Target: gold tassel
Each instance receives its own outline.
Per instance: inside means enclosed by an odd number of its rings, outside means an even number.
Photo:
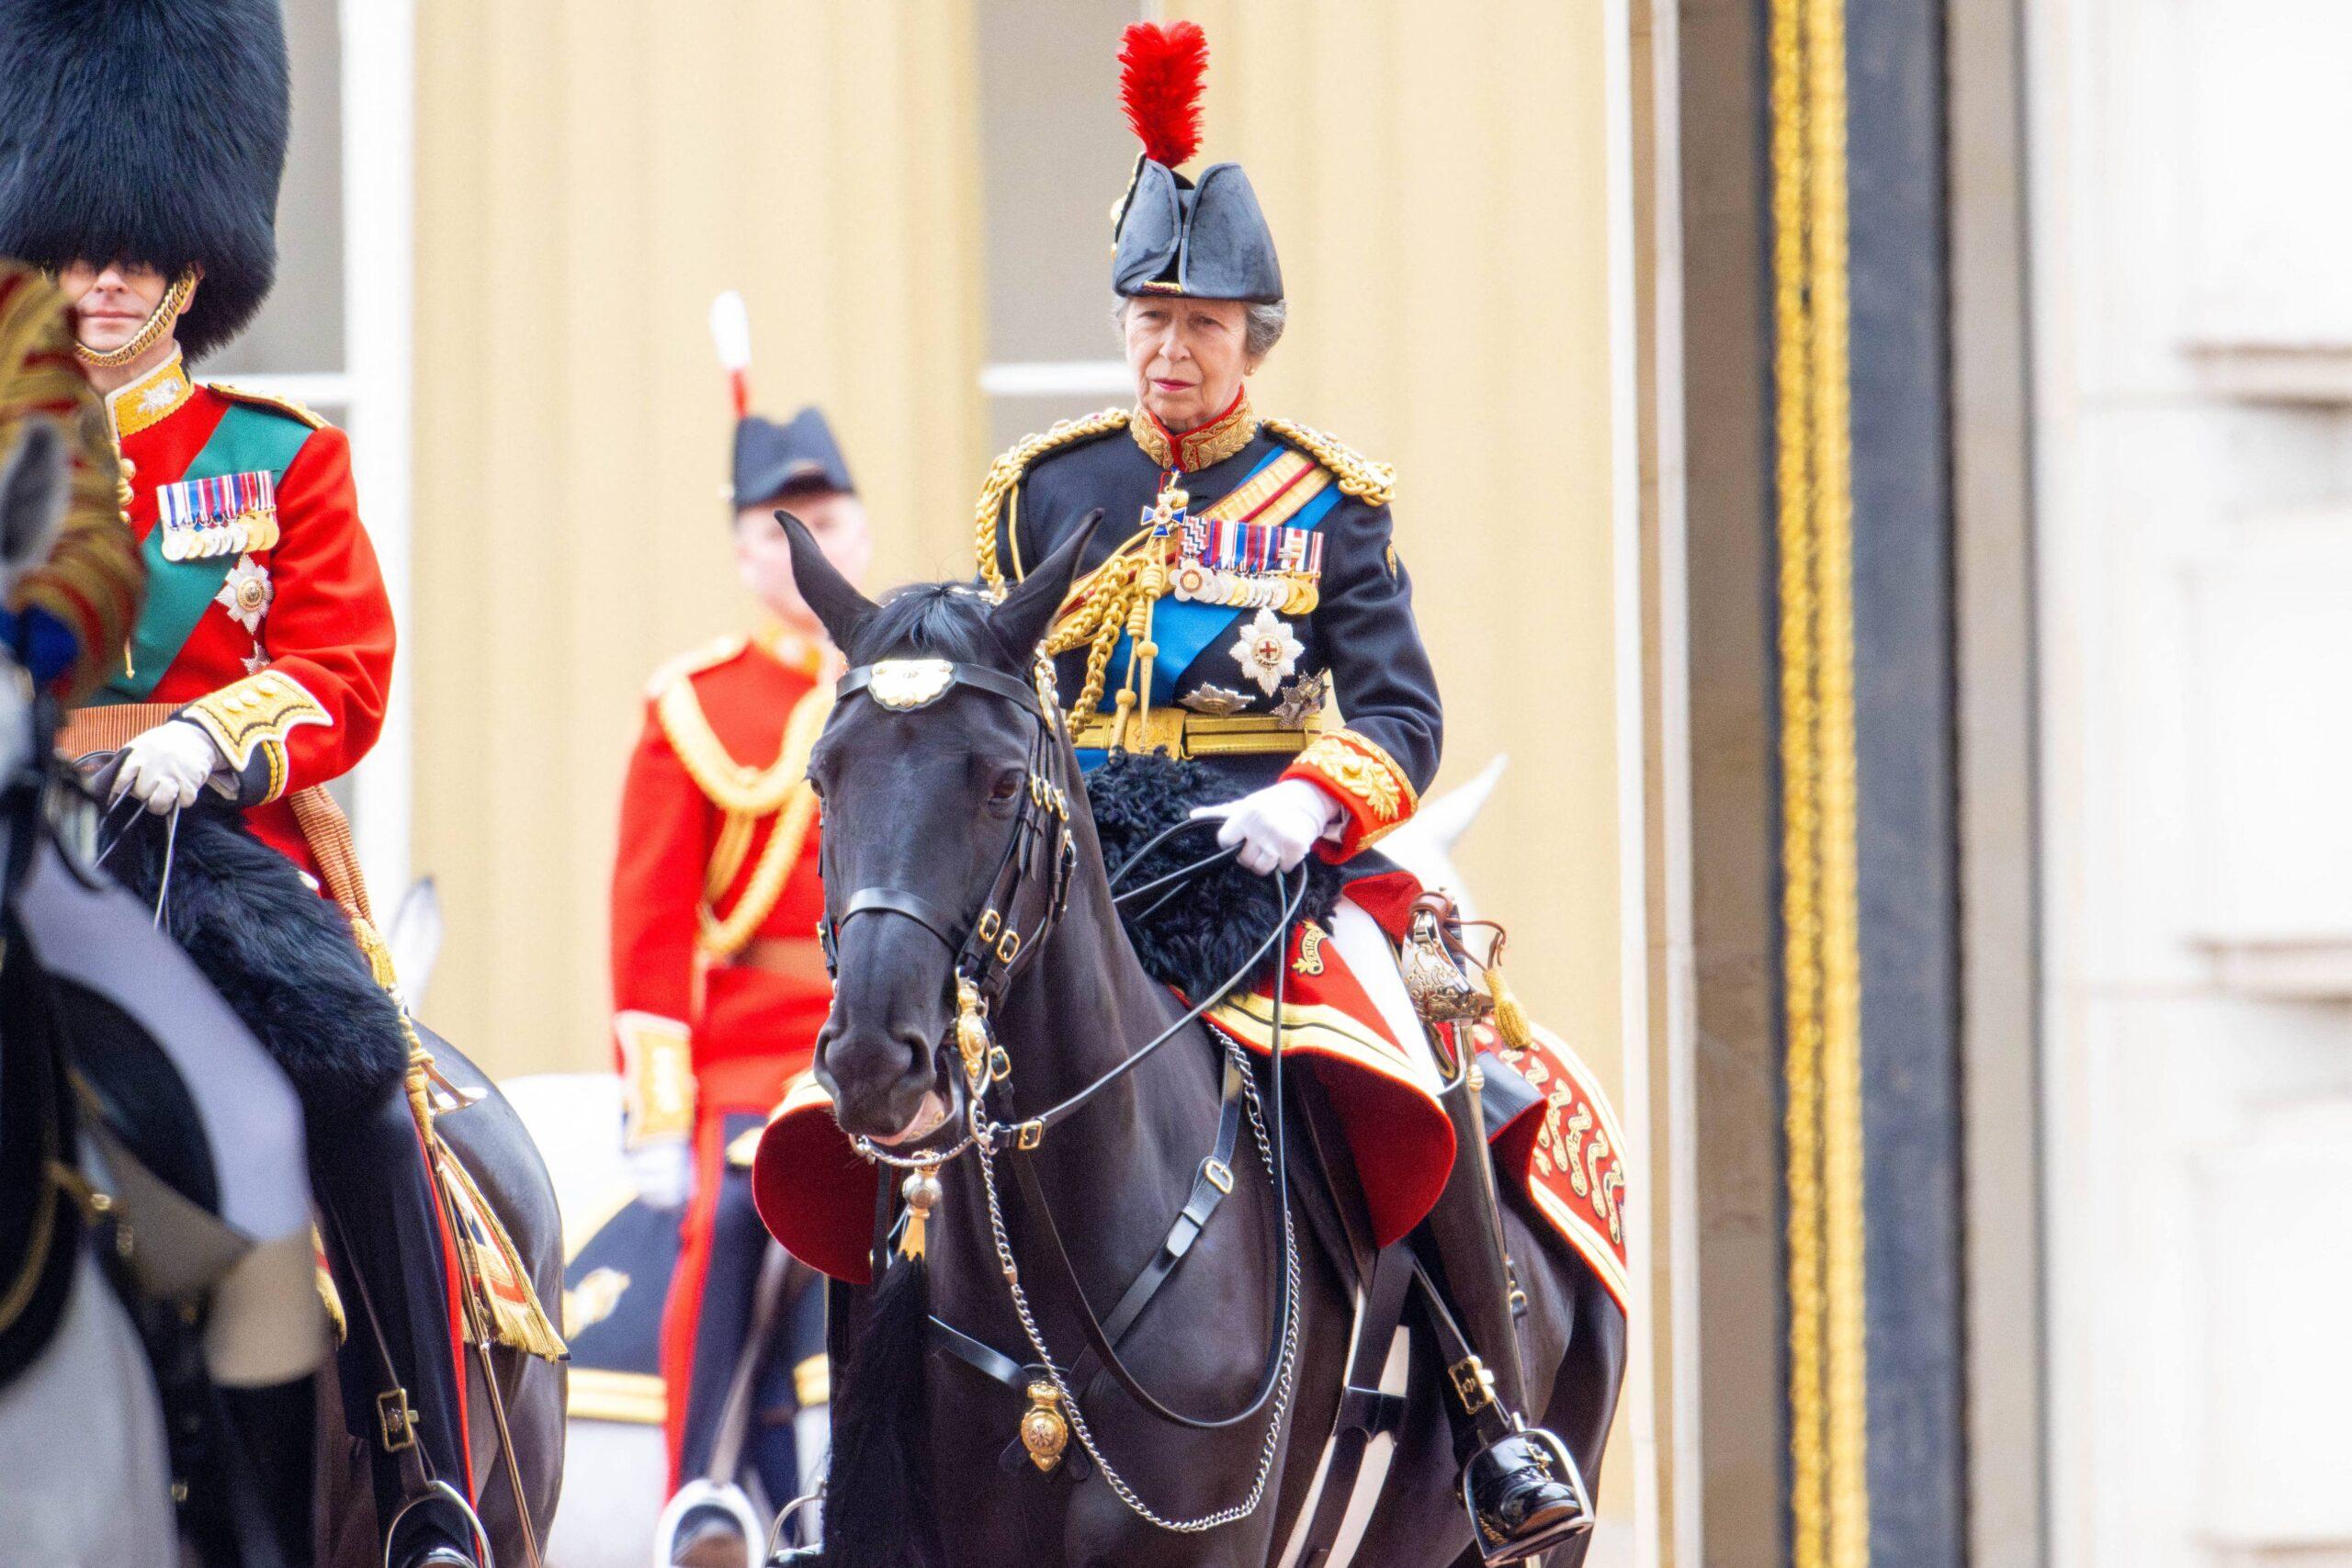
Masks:
[[[1498,964],[1490,964],[1483,970],[1483,976],[1494,1004],[1492,1016],[1498,1034],[1507,1049],[1522,1053],[1532,1048],[1535,1043],[1530,1020],[1506,981]]]
[[[355,914],[350,917],[355,937],[369,965],[372,978],[379,988],[397,997],[397,976],[389,945],[368,919],[362,916]]]
[[[922,1259],[925,1255],[927,1218],[942,1197],[942,1188],[934,1174],[934,1168],[926,1166],[910,1172],[902,1185],[902,1193],[908,1204],[908,1215],[898,1249],[899,1256],[910,1259]]]

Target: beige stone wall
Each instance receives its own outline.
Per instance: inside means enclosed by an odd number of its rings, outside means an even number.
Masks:
[[[1227,0],[1176,8],[1203,21],[1212,42],[1204,156],[1244,162],[1280,242],[1292,324],[1253,392],[1258,405],[1329,431],[1398,468],[1397,538],[1447,705],[1444,788],[1507,751],[1511,769],[1460,859],[1484,906],[1511,924],[1512,980],[1531,1007],[1588,1056],[1613,1088],[1622,1085],[1618,819],[1611,525],[1612,475],[1601,4],[1509,4],[1462,11],[1403,0],[1282,5]]]
[[[667,657],[743,624],[747,610],[727,558],[723,491],[731,418],[704,324],[712,295],[737,286],[752,305],[759,404],[781,414],[809,400],[831,411],[882,529],[885,579],[956,564],[984,452],[978,396],[977,176],[962,129],[972,116],[971,39],[960,0],[650,6],[570,0],[423,0],[419,24],[414,607],[402,638],[417,692],[414,866],[440,879],[449,933],[426,1015],[499,1073],[597,1066],[606,1061],[605,894],[618,785],[647,675]]]

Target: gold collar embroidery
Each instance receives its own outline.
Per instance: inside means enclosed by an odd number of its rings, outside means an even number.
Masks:
[[[195,389],[185,372],[182,356],[175,353],[162,367],[106,396],[106,407],[119,440],[125,439],[162,422],[187,402]]]
[[[1127,426],[1137,445],[1159,468],[1182,473],[1197,472],[1237,455],[1256,435],[1260,423],[1243,389],[1223,414],[1203,425],[1181,434],[1170,432],[1156,417],[1138,406]]]

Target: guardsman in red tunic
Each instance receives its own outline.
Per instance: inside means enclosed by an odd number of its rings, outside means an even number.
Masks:
[[[808,408],[783,426],[742,412],[738,326],[720,337],[740,389],[733,468],[734,551],[745,585],[767,615],[763,626],[675,660],[656,676],[625,784],[612,902],[614,1030],[625,1085],[627,1159],[643,1199],[657,1205],[684,1204],[681,1253],[663,1317],[663,1360],[673,1493],[662,1562],[744,1561],[739,1482],[756,1483],[771,1511],[794,1496],[823,1446],[821,1413],[827,1395],[820,1292],[777,1302],[777,1253],[751,1201],[747,1146],[792,1077],[808,1066],[831,993],[815,930],[822,912],[817,802],[803,775],[808,751],[831,710],[834,658],[793,584],[787,539],[773,514],[784,506],[806,522],[845,575],[862,576],[871,554],[864,507],[822,415]],[[721,1431],[731,1388],[746,1378],[750,1412],[801,1408],[806,1465],[796,1458],[792,1427],[752,1417],[748,1430]]]
[[[232,339],[258,310],[275,276],[274,220],[291,102],[283,25],[276,0],[118,0],[109,4],[0,3],[0,56],[9,62],[0,118],[0,251],[49,269],[76,310],[76,355],[104,406],[130,484],[126,513],[147,574],[146,601],[96,692],[70,715],[59,744],[70,754],[114,751],[113,795],[168,814],[211,794],[239,806],[257,836],[287,855],[357,919],[366,909],[345,823],[323,787],[356,766],[379,738],[395,649],[391,611],[355,495],[347,438],[313,414],[277,399],[192,380],[187,367]],[[347,1428],[368,1446],[381,1524],[416,1500],[382,1555],[395,1568],[474,1568],[472,1521],[425,1477],[471,1496],[451,1237],[403,1084],[397,1075],[344,1104],[305,1100],[314,1191],[326,1212],[341,1295],[371,1307],[374,1328],[362,1332],[356,1310],[340,1375]],[[311,1392],[305,1382],[240,1421],[250,1440],[304,1455],[312,1438]],[[289,1551],[309,1556],[308,1499],[277,1497]]]

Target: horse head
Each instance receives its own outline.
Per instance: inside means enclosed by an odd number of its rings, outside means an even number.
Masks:
[[[777,513],[790,538],[797,587],[851,665],[835,708],[809,759],[808,775],[821,802],[826,939],[836,976],[832,1010],[818,1038],[815,1068],[844,1131],[897,1147],[919,1143],[950,1120],[963,1089],[950,1050],[964,987],[987,998],[1046,935],[1071,871],[1070,813],[1080,791],[1066,732],[1035,679],[1037,649],[1066,594],[1092,524],[1080,529],[999,603],[963,584],[916,584],[876,604],[840,576],[796,518]]]

